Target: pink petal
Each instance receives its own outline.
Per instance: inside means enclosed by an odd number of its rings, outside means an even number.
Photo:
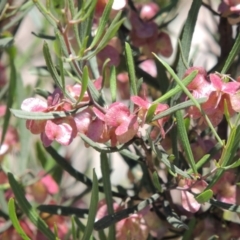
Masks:
[[[157,77],[157,68],[155,63],[153,59],[148,59],[139,64],[139,67],[143,70],[149,74],[153,77]]]
[[[50,194],[54,194],[58,193],[59,189],[58,185],[57,184],[53,178],[52,179],[51,175],[47,175],[45,176],[40,180],[45,186]]]
[[[207,73],[205,69],[201,67],[193,67],[189,68],[186,72],[185,71],[184,78],[194,71],[194,70],[198,70],[198,74],[196,76],[192,81],[191,83],[187,85],[187,88],[190,90],[196,90],[200,89],[203,83],[207,82],[206,77],[207,79]]]
[[[131,96],[131,101],[135,104],[141,107],[142,107],[142,108],[147,110],[149,108],[150,104],[150,103],[138,96]]]
[[[21,107],[22,110],[30,112],[42,112],[46,110],[48,106],[47,107],[47,102],[44,101],[40,99],[36,98],[30,98],[26,99],[22,102]]]
[[[88,130],[90,124],[92,120],[93,114],[91,110],[92,109],[86,108],[88,109],[85,109],[74,116],[74,120],[77,128],[77,131],[81,133],[86,133]]]
[[[48,120],[45,127],[45,132],[47,137],[51,140],[55,140],[61,144],[64,145],[68,145],[71,143],[73,139],[76,135],[77,130],[76,126],[71,123],[70,121],[62,122],[58,124],[57,124],[52,121]]]
[[[87,134],[88,137],[94,141],[98,141],[100,138],[102,134],[104,129],[104,124],[102,120],[101,122],[101,120],[97,118],[93,121],[92,121],[89,127]]]
[[[104,112],[102,112],[98,109],[95,107],[92,108],[92,109],[95,114],[100,120],[104,121],[104,119],[105,115],[102,113]]]
[[[45,132],[42,132],[40,136],[41,137],[41,141],[42,141],[44,146],[47,147],[48,147],[52,144],[53,140],[49,139],[46,134]]]
[[[127,119],[130,113],[129,109],[123,103],[117,102],[112,104],[111,104],[105,115],[104,121],[105,119],[106,124],[112,127],[116,127],[118,126]]]
[[[171,40],[168,34],[163,32],[160,32],[158,35],[157,48],[158,52],[165,57],[170,57],[172,55],[173,49],[172,45]]]
[[[194,195],[187,191],[181,191],[182,205],[184,209],[190,212],[194,213],[198,211],[200,209],[201,205],[201,204],[196,201],[194,197]]]
[[[131,140],[136,134],[138,130],[138,127],[137,116],[131,115],[129,118],[116,128],[115,133],[117,137],[118,142],[121,143],[125,143]]]
[[[32,134],[39,134],[43,132],[45,128],[46,120],[27,120],[26,123],[26,128],[30,130]]]
[[[118,66],[120,62],[120,56],[116,48],[113,47],[109,45],[108,45],[100,51],[97,55],[98,59],[100,59],[103,64],[109,57],[110,61],[106,64],[109,66]]]
[[[232,107],[236,112],[240,112],[240,92],[235,93],[237,94],[231,95],[230,94],[230,99]]]
[[[223,87],[223,83],[221,79],[218,75],[214,74],[210,74],[209,77],[211,82],[215,89],[219,91],[220,89],[221,91]]]
[[[224,86],[223,91],[226,93],[231,94],[235,94],[240,87],[240,83],[236,82],[227,82],[229,83],[225,83]]]
[[[155,114],[157,114],[164,111],[168,109],[170,107],[166,104],[158,104],[158,105],[155,111]]]

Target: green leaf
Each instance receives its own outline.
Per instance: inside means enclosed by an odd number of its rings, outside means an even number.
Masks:
[[[192,3],[190,10],[189,10],[187,19],[185,24],[184,25],[183,34],[181,39],[182,53],[182,58],[180,57],[178,62],[177,69],[178,74],[179,78],[182,78],[185,71],[185,68],[183,60],[182,61],[183,58],[187,60],[188,61],[191,45],[193,34],[194,32],[197,19],[199,10],[201,6],[202,2],[201,0],[193,0]]]
[[[22,228],[19,222],[16,214],[15,203],[13,198],[10,198],[10,199],[8,203],[9,216],[12,222],[14,227],[17,232],[21,237],[22,239],[27,240],[31,240],[26,234]]]
[[[175,80],[178,82],[180,81],[181,83],[184,87],[188,85],[196,76],[197,75],[197,71],[194,71],[182,80],[180,80],[169,65],[161,60],[157,57],[157,58],[166,68]],[[162,96],[154,101],[153,104],[156,103],[160,103],[165,101],[171,97],[177,94],[178,93],[183,91],[183,88],[179,85],[177,85],[177,86],[173,88],[166,93]],[[194,102],[195,104],[195,101]]]
[[[147,123],[151,122],[153,117],[155,113],[155,111],[158,105],[157,103],[153,104],[149,107],[149,108],[147,112],[146,119],[146,123]]]
[[[165,67],[162,65],[163,64],[155,59],[155,63],[157,68],[157,76],[154,82],[156,82],[156,79],[159,85],[160,90],[163,96],[167,91],[169,86],[169,84],[170,82],[166,72]]]
[[[72,240],[77,240],[77,236],[75,224],[74,218],[72,215],[71,220],[71,226]]]
[[[240,50],[240,32],[235,40],[235,42],[233,46],[233,47],[230,52],[227,59],[221,72],[221,74],[225,74],[228,70],[233,62],[236,56],[239,54]]]
[[[48,21],[54,28],[55,29],[57,29],[57,24],[51,13],[49,12],[39,0],[33,0],[33,2],[38,9]]]
[[[97,32],[89,48],[91,49],[92,48],[97,44],[103,35],[104,33],[105,28],[109,19],[110,13],[112,8],[113,0],[109,0],[105,8],[99,23],[98,26]]]
[[[88,67],[86,66],[84,66],[83,70],[83,74],[81,88],[81,92],[78,100],[76,104],[80,102],[81,102],[81,101],[83,98],[88,86],[89,76],[88,71]]]
[[[68,112],[59,111],[46,113],[42,112],[31,112],[20,110],[14,109],[10,109],[10,110],[16,117],[24,119],[41,120],[53,119],[66,117],[71,115],[74,113]]]
[[[83,209],[71,207],[66,206],[52,205],[41,205],[36,208],[40,211],[43,212],[45,212],[51,214],[65,216],[69,216],[74,215],[79,218],[86,218],[89,212],[89,210],[87,209]]]
[[[43,52],[45,60],[48,70],[50,73],[57,86],[64,92],[62,85],[62,81],[53,63],[52,59],[47,42],[44,42],[43,48]]]
[[[88,55],[82,58],[83,60],[92,58],[94,56],[100,51],[108,44],[109,40],[113,38],[116,34],[122,24],[125,20],[124,18],[120,20],[119,20],[121,16],[121,11],[119,11],[116,16],[111,23],[109,27],[108,27],[106,32],[94,51],[93,51]]]
[[[11,114],[10,110],[9,110],[12,106],[14,102],[16,90],[17,78],[17,74],[14,60],[15,56],[15,47],[11,47],[8,51],[10,62],[10,81],[8,89],[8,94],[7,101],[6,112],[4,116],[4,121],[2,129],[2,133],[0,145],[3,143],[5,136],[6,133],[9,125]]]
[[[187,158],[188,162],[190,165],[192,169],[194,174],[197,174],[198,172],[196,166],[196,165],[193,154],[191,148],[187,132],[185,126],[182,114],[180,111],[177,111],[175,116],[176,116],[177,123],[177,127],[179,135],[179,139],[182,145]]]
[[[25,194],[18,182],[15,179],[13,175],[14,174],[8,173],[8,177],[9,183],[18,203],[22,210],[27,216],[34,225],[50,240],[56,240],[56,238],[52,232],[50,230],[47,225],[38,215],[36,209],[32,207],[25,197]]]
[[[113,66],[112,65],[110,72],[110,90],[111,94],[112,102],[115,102],[116,100],[117,89],[116,74],[116,68]]]
[[[196,196],[195,198],[198,202],[199,203],[201,204],[209,201],[213,196],[213,191],[210,189],[209,189],[205,191]]]
[[[240,126],[234,126],[231,130],[230,134],[229,135],[227,143],[223,148],[223,150],[220,158],[218,162],[218,163],[220,167],[217,171],[212,180],[209,184],[207,188],[208,189],[210,189],[220,178],[224,172],[224,167],[228,166],[234,158],[239,145],[240,139]]]
[[[195,226],[197,222],[196,218],[192,218],[188,224],[188,230],[184,232],[184,234],[182,240],[187,240],[191,239],[192,234],[195,228]]]
[[[125,50],[126,60],[128,72],[129,80],[130,82],[131,92],[133,95],[137,95],[138,94],[137,91],[136,81],[135,70],[134,64],[132,51],[130,46],[126,41],[125,44]]]
[[[109,215],[114,213],[113,204],[112,194],[111,189],[110,172],[109,161],[106,153],[101,153],[100,155],[101,163],[101,167],[103,182],[103,187],[106,201],[108,212]],[[115,226],[113,225],[111,225],[109,229],[108,239],[110,240],[114,240],[115,238]]]
[[[192,100],[188,100],[184,102],[176,105],[172,107],[171,107],[163,112],[160,113],[153,117],[151,121],[154,121],[169,115],[177,111],[178,110],[184,109],[189,107],[191,106],[195,106],[195,105]],[[206,102],[207,98],[199,98],[195,100],[199,103],[203,103]]]
[[[58,59],[59,63],[59,67],[60,73],[61,83],[59,83],[62,87],[63,94],[66,95],[65,81],[64,70],[64,64],[62,59],[63,53],[63,49],[62,51],[60,39],[58,34],[56,34],[57,40],[56,40],[59,50],[59,54],[60,54]]]
[[[101,144],[97,143],[89,138],[85,135],[80,133],[80,138],[81,136],[82,140],[88,144],[97,151],[100,152],[104,153],[117,152],[125,148],[125,146],[123,145],[117,147],[113,147],[103,146]]]
[[[154,175],[152,175],[154,187],[156,188],[158,192],[162,192],[162,188],[160,182],[159,181],[159,177],[157,172],[155,170],[153,174]]]
[[[240,166],[240,159],[238,159],[238,160],[234,162],[234,163],[229,165],[225,167],[220,167],[223,168],[225,170],[227,170],[238,167]]]
[[[6,48],[8,48],[13,45],[14,41],[14,38],[12,37],[4,37],[6,38],[1,38],[0,41],[0,50],[2,50]]]
[[[90,202],[89,213],[88,220],[84,234],[82,238],[82,240],[89,240],[93,232],[93,228],[95,220],[95,216],[97,211],[98,201],[98,180],[94,170],[93,171],[93,178],[92,193]]]

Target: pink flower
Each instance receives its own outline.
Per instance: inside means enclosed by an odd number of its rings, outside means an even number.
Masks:
[[[218,181],[212,188],[213,191],[216,196],[217,200],[219,200],[219,201],[231,204],[236,204],[236,195],[237,191],[236,181],[236,177],[234,173],[229,171],[228,172],[224,172],[224,173],[220,179]]]
[[[44,130],[45,131],[41,133],[41,139],[45,147],[47,147],[51,145],[51,144],[54,140],[61,144],[62,145],[69,145],[77,135],[77,128],[74,119],[69,117],[70,118],[64,118],[51,120],[47,120],[46,123]]]
[[[223,117],[225,110],[224,104],[226,103],[227,109],[230,116],[234,115],[236,111],[240,111],[239,104],[240,104],[240,100],[238,92],[240,88],[240,82],[225,82],[221,79],[219,75],[215,74],[210,74],[208,77],[210,80],[210,82],[207,81],[207,76],[205,70],[199,67],[193,67],[186,71],[185,76],[189,75],[194,69],[199,71],[197,75],[191,83],[187,87],[192,93],[194,97],[198,98],[203,97],[207,97],[208,99],[202,106],[203,111],[207,114],[213,125],[216,126],[220,123]],[[205,118],[203,118],[201,113],[194,105],[188,109],[188,113],[190,117],[196,119],[200,118],[201,123],[205,123]]]
[[[240,88],[240,83],[236,82],[223,82],[221,78],[218,75],[214,74],[210,74],[209,77],[212,85],[213,91],[210,93],[208,101],[203,104],[203,109],[207,112],[211,112],[216,109],[219,109],[223,114],[224,112],[224,102],[226,102],[228,111],[231,117],[235,112],[231,103],[231,96],[235,94]]]
[[[240,1],[238,0],[222,0],[222,2],[219,6],[219,11],[223,13],[227,11],[228,10],[232,11],[230,12],[235,12],[239,13],[240,11]]]
[[[77,134],[77,128],[75,122],[71,116],[63,118],[58,118],[51,120],[26,120],[26,127],[34,134],[41,134],[41,139],[45,147],[50,146],[54,140],[58,142],[63,145],[69,145],[76,136]],[[24,100],[21,106],[21,109],[30,112],[40,112],[63,111],[72,110],[72,103],[64,99],[61,91],[58,88],[48,97],[47,102],[43,100],[35,98],[29,98]],[[73,92],[78,90],[77,86],[72,88]]]
[[[198,71],[197,75],[196,76],[192,81],[192,82],[187,85],[188,90],[190,90],[195,98],[198,98],[208,96],[212,89],[212,88],[211,84],[207,81],[207,73],[205,69],[201,67],[190,67],[185,73],[183,78],[187,77],[189,74],[196,70]]]
[[[116,239],[119,240],[133,239],[142,240],[146,240],[148,236],[149,232],[148,226],[146,224],[141,213],[137,213],[135,214],[131,214],[129,217],[122,220],[116,223]],[[98,210],[96,216],[96,220],[98,220],[102,218],[108,214],[107,209],[106,203],[105,199],[99,202],[99,205]],[[113,207],[116,212],[123,209],[121,206],[120,206],[115,202],[114,201],[113,206]]]
[[[157,77],[157,68],[155,63],[153,59],[148,59],[139,64],[139,67],[144,71],[151,75],[153,77]]]
[[[152,104],[138,96],[132,96],[131,99],[131,101],[135,104],[140,107],[138,111],[138,116],[141,121],[141,125],[145,124],[146,116],[148,110],[151,105]],[[165,132],[163,128],[164,123],[168,120],[168,117],[164,117],[153,122],[151,123],[155,126],[159,127],[160,130],[163,138],[165,137]],[[155,115],[159,114],[159,113],[164,111],[168,109],[168,105],[166,104],[158,104],[158,105],[155,111]]]
[[[116,140],[120,143],[125,143],[129,141],[135,136],[138,131],[139,126],[137,120],[137,116],[130,113],[130,111],[124,104],[119,102],[114,102],[116,103],[111,104],[104,117],[104,120],[107,125],[112,128],[111,135],[115,134],[116,136]]]
[[[145,18],[141,20],[136,12],[132,11],[130,13],[130,20],[132,27],[130,34],[130,36],[132,43],[135,47],[141,47],[142,52],[149,58],[153,58],[152,52],[154,52],[163,55],[164,57],[168,57],[172,54],[173,50],[170,38],[168,34],[164,32],[158,30],[158,25],[153,21],[144,21],[144,19],[147,19],[149,14],[149,16],[153,16],[153,14],[157,12],[156,8],[152,13],[147,12],[146,10],[146,13],[143,6],[143,10],[142,15]],[[147,9],[148,9],[152,8],[150,3]],[[141,17],[141,12],[140,15]]]
[[[158,5],[157,4],[153,2],[148,2],[150,3],[143,4],[140,11],[140,17],[141,19],[146,21],[151,19],[158,13],[160,9]]]
[[[50,174],[44,176],[44,172],[40,172],[38,175],[40,178],[42,175],[42,178],[38,181],[29,186],[29,197],[33,197],[34,200],[38,203],[42,203],[46,200],[49,195],[53,195],[58,193],[59,189],[58,185],[52,177]]]
[[[179,185],[187,190],[181,190],[182,205],[184,209],[190,212],[194,213],[198,211],[202,205],[198,202],[197,201],[192,193],[197,194],[198,194],[204,191],[208,184],[203,180],[196,180],[186,179],[182,181],[184,182],[179,183],[181,184]],[[188,191],[190,190],[191,192]]]

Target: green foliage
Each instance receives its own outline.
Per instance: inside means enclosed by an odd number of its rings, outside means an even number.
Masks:
[[[235,228],[234,214],[240,214],[240,207],[237,203],[240,161],[239,156],[240,129],[238,72],[240,43],[240,35],[237,28],[235,37],[232,41],[232,26],[229,24],[234,16],[229,13],[224,18],[208,5],[199,0],[191,1],[191,5],[179,39],[171,62],[165,58],[171,50],[171,26],[178,17],[179,11],[178,1],[154,1],[155,5],[151,16],[144,14],[145,1],[128,1],[128,6],[118,11],[113,9],[119,1],[109,0],[107,4],[99,0],[61,1],[39,0],[27,1],[14,8],[8,0],[0,1],[0,102],[7,111],[0,109],[1,118],[0,175],[0,221],[3,225],[0,230],[0,238],[14,229],[25,240],[31,239],[25,226],[31,222],[34,236],[40,231],[47,239],[84,239],[114,240],[119,237],[129,239],[154,239],[152,235],[162,234],[159,239],[173,237],[189,240],[202,237],[200,232],[198,237],[195,230],[208,223],[211,227],[219,224],[219,228],[206,237],[210,239],[225,232],[229,238]],[[199,12],[202,7],[220,19],[211,35],[219,35],[220,40],[215,39],[221,50],[220,56],[216,56],[217,63],[213,70],[222,66],[221,73],[209,72],[207,76],[199,66],[186,74],[186,70],[197,63],[194,55],[190,58],[190,51],[196,51],[197,57],[201,49],[193,49],[192,38],[197,29]],[[16,34],[21,33],[23,23],[30,14],[35,27],[30,46],[23,50]],[[35,76],[27,83],[25,68],[32,69]],[[210,204],[208,209],[196,209],[206,203]],[[60,94],[52,95],[54,88],[59,88]],[[42,97],[37,106],[35,95]],[[122,179],[115,184],[115,175]],[[229,49],[229,54],[223,54],[225,47]],[[172,190],[180,192],[172,197]],[[215,211],[222,211],[216,218]],[[148,60],[150,65],[144,65]]]

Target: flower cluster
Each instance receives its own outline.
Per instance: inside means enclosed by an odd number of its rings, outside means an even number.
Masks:
[[[100,108],[91,104],[77,113],[67,117],[45,120],[27,120],[26,124],[27,128],[34,134],[41,134],[41,139],[44,145],[45,146],[49,146],[54,140],[63,145],[69,145],[79,132],[80,133],[84,134],[93,141],[101,143],[111,142],[111,146],[126,143],[132,139],[137,135],[140,125],[142,126],[145,122],[147,112],[151,104],[145,100],[137,96],[132,96],[131,99],[138,107],[132,114],[127,106],[120,102],[115,102],[111,104],[106,108]],[[37,98],[30,98],[24,100],[21,106],[22,110],[33,112],[44,112],[46,113],[53,112],[57,115],[57,111],[70,111],[77,107],[71,101],[64,97],[62,93],[58,87],[48,98],[47,102]],[[80,92],[81,85],[75,85],[72,87],[68,85],[67,89],[73,92],[69,93],[77,99]],[[166,117],[152,123],[159,127],[164,138],[165,135],[163,126],[167,119]],[[162,112],[168,108],[168,104],[159,104],[155,112],[155,114]],[[82,106],[88,99],[87,93],[83,102],[78,103]]]
[[[138,48],[141,47],[143,54],[149,58],[153,58],[152,52],[163,55],[165,57],[170,57],[173,51],[171,42],[170,38],[168,34],[162,31],[158,30],[158,25],[152,20],[159,11],[159,7],[156,3],[152,2],[144,5],[139,5],[139,14],[135,11],[131,10],[129,14],[129,19],[131,23],[132,28],[130,32],[130,37],[133,45]]]
[[[194,79],[187,87],[194,97],[197,98],[206,97],[207,101],[202,104],[202,109],[207,115],[211,121],[214,126],[216,126],[220,123],[223,118],[224,113],[228,112],[229,116],[232,117],[235,113],[240,111],[240,100],[238,92],[240,89],[240,83],[235,81],[230,83],[227,76],[222,76],[216,73],[211,74],[207,75],[207,73],[204,68],[198,67],[192,67],[186,71],[185,76],[189,75],[193,70],[198,70],[198,74]],[[200,125],[206,123],[204,117],[195,105],[188,109],[188,115],[194,119],[198,119]]]

